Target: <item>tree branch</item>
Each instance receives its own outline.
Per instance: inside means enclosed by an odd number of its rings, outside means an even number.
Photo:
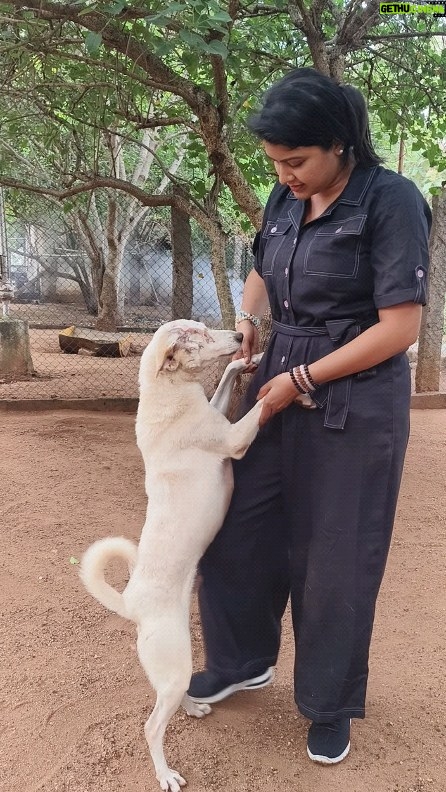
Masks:
[[[108,19],[104,22],[104,16],[81,5],[53,3],[49,0],[10,0],[13,8],[34,11],[37,18],[49,21],[54,20],[70,21],[92,31],[99,33],[106,49],[123,55],[149,76],[157,88],[182,98],[197,117],[201,128],[201,134],[211,165],[229,187],[234,198],[244,210],[255,226],[259,227],[263,213],[260,203],[249,186],[243,174],[237,165],[224,137],[221,133],[221,122],[219,110],[214,104],[211,95],[197,83],[180,76],[149,50],[145,44],[138,41],[114,20]]]
[[[198,114],[201,109],[212,105],[212,100],[209,94],[193,82],[178,75],[159,58],[151,52],[146,47],[120,28],[114,21],[109,20],[104,24],[104,17],[95,11],[87,12],[88,7],[70,4],[58,4],[45,0],[10,0],[11,4],[19,10],[31,10],[35,12],[37,17],[48,21],[56,19],[70,21],[100,34],[103,42],[106,47],[119,52],[127,57],[141,68],[154,79],[159,87],[183,98],[192,109]]]
[[[74,196],[100,189],[109,189],[121,191],[135,197],[144,206],[148,207],[171,206],[177,206],[196,220],[209,235],[215,234],[216,228],[220,228],[220,223],[215,219],[209,217],[195,204],[191,200],[181,188],[179,194],[171,195],[159,195],[149,194],[140,188],[128,182],[110,177],[96,177],[87,182],[65,189],[47,188],[25,183],[18,180],[0,176],[0,182],[3,186],[26,191],[32,193],[51,197],[59,201],[63,201]]]

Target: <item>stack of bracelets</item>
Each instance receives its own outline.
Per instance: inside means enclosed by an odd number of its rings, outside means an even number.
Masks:
[[[305,395],[312,394],[318,386],[312,378],[309,372],[307,363],[290,369],[289,372],[291,379],[295,387],[300,394]],[[257,330],[260,326],[261,322],[260,318],[251,313],[241,310],[236,314],[235,324],[236,330],[239,323],[248,320]]]
[[[289,372],[291,379],[295,387],[300,394],[310,394],[314,392],[318,386],[312,378],[309,372],[307,364],[301,364],[301,365],[290,369]]]

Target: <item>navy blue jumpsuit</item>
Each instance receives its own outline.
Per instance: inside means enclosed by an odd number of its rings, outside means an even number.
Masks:
[[[376,600],[388,553],[409,430],[410,370],[405,352],[369,370],[323,385],[315,394],[319,409],[308,410],[293,404],[272,418],[262,429],[244,459],[234,463],[235,489],[226,521],[200,563],[201,581],[199,596],[208,668],[220,674],[230,684],[261,674],[278,659],[282,616],[290,595],[295,639],[295,700],[301,713],[320,723],[341,716],[364,717],[369,651]],[[255,244],[255,267],[267,287],[273,320],[271,339],[248,390],[244,411],[251,406],[261,385],[289,367],[318,360],[378,321],[377,309],[409,301],[425,304],[430,209],[413,182],[377,165],[370,168],[355,167],[343,192],[317,219],[302,225],[305,204],[277,183],[266,206],[263,225]]]

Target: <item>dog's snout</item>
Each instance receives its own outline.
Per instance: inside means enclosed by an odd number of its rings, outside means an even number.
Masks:
[[[243,333],[239,332],[236,332],[235,335],[235,339],[239,342],[241,343],[243,339]]]

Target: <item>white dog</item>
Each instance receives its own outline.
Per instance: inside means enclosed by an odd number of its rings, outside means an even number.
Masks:
[[[246,366],[242,359],[229,364],[212,400],[208,402],[199,378],[204,368],[221,357],[235,352],[240,346],[243,335],[231,331],[211,330],[194,321],[179,320],[167,323],[158,329],[142,356],[139,375],[140,397],[136,423],[137,443],[144,459],[146,492],[150,500],[138,547],[123,537],[100,539],[85,552],[80,569],[81,578],[88,591],[106,607],[137,624],[137,646],[139,658],[157,695],[156,704],[145,726],[145,734],[161,789],[177,792],[186,781],[166,764],[163,747],[164,733],[169,720],[181,704],[189,715],[201,717],[211,711],[208,705],[194,703],[186,693],[192,672],[189,618],[191,593],[198,562],[221,526],[231,498],[233,486],[231,458],[242,458],[257,434],[262,404],[260,400],[238,423],[231,424],[222,413],[228,409],[233,381]],[[132,571],[128,583],[122,594],[105,582],[104,569],[112,557],[123,557]]]

